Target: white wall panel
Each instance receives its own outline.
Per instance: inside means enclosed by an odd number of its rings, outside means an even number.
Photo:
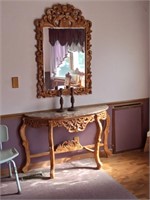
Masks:
[[[82,10],[83,15],[88,19],[92,21],[92,83],[93,91],[92,95],[75,96],[75,105],[80,105],[110,102],[113,101],[121,101],[148,97],[149,59],[149,45],[148,6],[148,1],[74,1],[69,1],[67,2]],[[1,92],[1,106],[0,114],[8,114],[48,109],[54,108],[58,106],[59,99],[57,98],[36,99],[36,74],[37,68],[35,60],[35,44],[34,19],[39,18],[43,15],[46,7],[50,7],[55,1],[46,0],[18,1],[8,0],[0,2],[2,7],[1,18],[2,24],[1,28],[2,50],[1,75],[0,83],[2,91]],[[11,87],[11,77],[18,76],[19,78],[19,88],[15,89]],[[69,97],[64,97],[66,107],[70,107]],[[59,0],[59,2],[66,3],[66,1]]]

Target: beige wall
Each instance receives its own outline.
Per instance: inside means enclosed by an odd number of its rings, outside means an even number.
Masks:
[[[67,0],[67,2],[82,10],[84,17],[92,21],[92,83],[93,91],[92,95],[75,96],[75,105],[84,105],[117,101],[129,100],[141,98],[147,98],[149,95],[149,86],[148,82],[149,78],[149,48],[148,1],[76,1]],[[33,23],[34,19],[39,18],[43,15],[46,7],[49,7],[57,1],[45,0],[26,0],[14,1],[3,0],[0,2],[1,6],[1,40],[2,44],[1,47],[2,57],[0,69],[1,76],[0,80],[1,94],[0,101],[1,99],[0,114],[8,114],[48,109],[57,107],[59,102],[58,97],[54,98],[36,99],[36,71],[37,69],[35,59],[36,43],[35,38],[34,25]],[[11,77],[18,76],[19,78],[19,88],[14,90],[11,86]],[[66,107],[70,107],[69,97],[64,97]],[[59,0],[59,2],[67,3],[65,1]]]

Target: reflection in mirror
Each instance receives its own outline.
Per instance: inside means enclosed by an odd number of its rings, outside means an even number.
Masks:
[[[45,27],[43,30],[43,39],[44,61],[44,69],[45,75],[44,79],[45,81],[46,89],[58,89],[62,88],[63,89],[71,87],[85,87],[85,31],[86,30],[77,28],[78,29],[72,28],[74,29],[63,29],[49,28]]]
[[[64,5],[62,4],[55,4],[50,8],[46,9],[44,14],[41,19],[35,19],[35,26],[36,38],[37,42],[36,46],[37,50],[36,52],[37,72],[37,97],[51,97],[59,95],[59,89],[62,88],[62,94],[66,95],[70,94],[70,88],[74,87],[74,94],[79,95],[84,94],[88,94],[92,93],[91,68],[91,43],[90,45],[91,37],[91,22],[83,17],[82,13],[80,10],[69,4]]]

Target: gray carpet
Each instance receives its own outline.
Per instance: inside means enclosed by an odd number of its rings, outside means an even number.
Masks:
[[[99,170],[95,169],[96,165],[94,159],[90,158],[89,159],[85,159],[77,161],[73,161],[68,163],[58,164],[56,166],[56,171],[55,175],[56,175],[55,179],[49,179],[49,169],[42,169],[42,175],[36,171],[28,174],[19,174],[22,190],[22,194],[18,195],[14,193],[17,191],[16,184],[13,179],[2,179],[1,186],[1,199],[117,199],[135,199],[137,198],[133,195],[104,171],[103,169]]]

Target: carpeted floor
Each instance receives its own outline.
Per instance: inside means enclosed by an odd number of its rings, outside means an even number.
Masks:
[[[36,171],[31,172],[28,174],[19,174],[22,189],[22,193],[20,195],[14,194],[17,190],[15,181],[11,179],[2,179],[1,186],[0,185],[1,191],[1,199],[61,199],[113,199],[117,200],[122,199],[136,199],[136,197],[134,196],[121,185],[117,182],[102,169],[98,170],[95,169],[96,165],[93,158],[87,158],[89,159],[84,159],[76,161],[68,162],[70,163],[57,164],[56,167],[55,179],[49,179],[49,168],[38,171],[43,173],[41,174]]]

